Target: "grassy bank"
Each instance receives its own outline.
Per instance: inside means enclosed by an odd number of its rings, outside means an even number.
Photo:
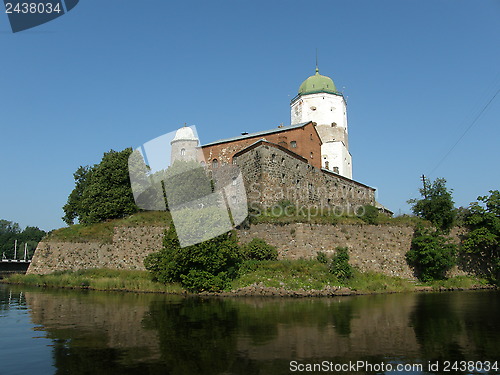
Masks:
[[[3,280],[3,282],[26,285],[49,287],[82,289],[86,289],[108,291],[157,292],[162,293],[183,293],[186,291],[178,284],[173,284],[165,285],[152,281],[149,272],[145,271],[111,270],[107,269],[91,269],[89,270],[56,272],[48,275],[37,275],[31,274],[27,275],[15,274]]]
[[[345,287],[355,291],[366,293],[401,292],[417,291],[426,288],[434,290],[447,289],[470,289],[475,287],[487,285],[487,281],[476,277],[462,276],[427,283],[423,283],[373,272],[362,272],[355,270],[352,278],[345,280],[338,280],[328,269],[328,265],[314,260],[283,260],[279,261],[248,261],[244,263],[240,271],[240,277],[232,282],[232,290],[258,284],[267,287],[283,288],[290,290],[320,290],[326,287],[336,286]]]
[[[137,213],[122,219],[109,220],[105,222],[98,223],[90,225],[76,224],[52,231],[46,238],[46,240],[64,242],[92,242],[111,243],[115,227],[160,226],[166,228],[171,222],[171,217],[169,212],[163,211],[149,211]]]
[[[470,289],[487,285],[485,280],[472,277],[456,277],[445,280],[428,283],[417,283],[413,281],[370,272],[364,273],[355,270],[353,278],[343,281],[336,279],[328,270],[327,265],[314,260],[285,260],[281,261],[248,261],[244,263],[240,271],[240,276],[232,282],[230,289],[236,290],[254,285],[265,287],[280,288],[291,291],[306,290],[320,290],[331,287],[340,287],[347,288],[359,293],[376,293],[407,292],[425,290],[460,289]],[[99,269],[72,271],[59,272],[47,275],[12,275],[2,281],[9,283],[47,287],[51,287],[113,291],[152,292],[178,294],[187,292],[180,284],[171,284],[165,285],[152,281],[150,274],[146,271],[134,271]]]

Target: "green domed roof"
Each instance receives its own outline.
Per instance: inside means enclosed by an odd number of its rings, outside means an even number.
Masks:
[[[312,94],[310,93],[324,92],[329,93],[338,94],[334,83],[332,79],[328,77],[319,74],[319,70],[320,69],[316,68],[316,74],[307,78],[301,85],[298,92],[299,95]]]

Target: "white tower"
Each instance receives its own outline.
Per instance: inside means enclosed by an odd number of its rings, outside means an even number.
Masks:
[[[321,149],[322,167],[348,178],[352,179],[352,158],[348,148],[348,133],[346,103],[342,93],[338,92],[331,78],[319,74],[319,69],[316,67],[316,74],[306,79],[301,85],[299,89],[298,94],[291,102],[291,125],[305,122],[312,121],[316,127],[318,133],[323,143]]]
[[[173,140],[171,142],[171,161],[170,159],[171,166],[176,160],[187,161],[192,160],[197,161],[204,160],[200,157],[201,153],[199,146],[198,148],[199,141],[192,128],[185,126],[178,129]]]

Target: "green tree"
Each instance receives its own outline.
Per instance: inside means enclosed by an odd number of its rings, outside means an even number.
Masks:
[[[437,178],[432,184],[428,178],[424,178],[424,184],[423,188],[419,189],[422,199],[411,199],[407,202],[412,205],[412,211],[414,214],[431,222],[439,229],[446,233],[453,227],[456,212],[454,208],[454,203],[452,199],[452,191],[446,188],[446,180],[442,178]]]
[[[352,267],[349,263],[349,256],[347,247],[337,247],[335,255],[332,258],[329,268],[331,273],[340,280],[345,280],[349,279],[353,276],[354,272]]]
[[[246,259],[263,260],[277,260],[278,254],[276,247],[271,245],[267,244],[265,240],[258,238],[253,238],[249,243],[245,244],[242,248],[242,252]]]
[[[414,267],[418,278],[423,281],[429,281],[443,279],[446,277],[446,273],[452,266],[456,264],[456,254],[457,248],[455,244],[449,243],[448,239],[440,234],[439,231],[433,231],[420,225],[415,228],[414,235],[412,241],[411,249],[407,252],[406,256],[408,263]]]
[[[111,219],[120,218],[131,214],[138,211],[132,192],[130,182],[128,170],[128,158],[132,151],[131,147],[119,152],[111,150],[110,152],[105,153],[100,163],[90,167],[79,167],[74,175],[75,181],[75,187],[69,196],[66,204],[63,208],[65,215],[63,219],[68,225],[73,224],[77,218],[80,223],[87,224],[95,223]]]
[[[164,236],[163,249],[159,252],[148,255],[144,262],[146,269],[152,273],[154,279],[162,283],[179,282],[189,290],[198,292],[205,291],[220,291],[226,288],[231,280],[235,278],[242,259],[241,253],[234,233],[229,232],[203,242],[181,248],[174,226],[171,225]]]
[[[491,190],[489,196],[482,196],[478,197],[478,202],[474,202],[470,204],[464,221],[470,231],[463,237],[462,248],[466,253],[476,254],[482,257],[489,266],[489,272],[492,278],[497,282],[500,280],[500,192],[497,190]]]
[[[16,239],[18,244],[17,255],[18,260],[24,253],[24,247],[27,243],[28,257],[31,257],[39,242],[46,234],[46,232],[36,227],[27,227],[21,231],[19,224],[8,220],[0,220],[0,256],[5,254],[6,258],[13,259],[15,246]]]
[[[177,160],[168,168],[163,173],[161,178],[164,184],[169,207],[177,207],[207,196],[213,191],[211,180],[208,178],[204,168],[197,161],[181,161]]]
[[[73,174],[75,182],[75,187],[69,196],[67,202],[63,207],[63,211],[65,212],[65,216],[62,218],[65,223],[69,225],[73,224],[75,220],[83,216],[86,212],[88,208],[82,206],[82,199],[85,188],[88,184],[89,178],[93,167],[87,166],[80,166],[74,174]]]

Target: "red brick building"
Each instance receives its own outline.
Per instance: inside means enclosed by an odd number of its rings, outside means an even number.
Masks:
[[[243,134],[239,136],[231,138],[219,140],[202,146],[204,157],[209,167],[215,168],[221,165],[233,163],[233,156],[237,153],[257,142],[263,140],[276,144],[304,158],[308,163],[317,168],[321,168],[321,148],[322,142],[312,122],[304,123],[286,126],[281,126],[274,129],[248,134]]]

